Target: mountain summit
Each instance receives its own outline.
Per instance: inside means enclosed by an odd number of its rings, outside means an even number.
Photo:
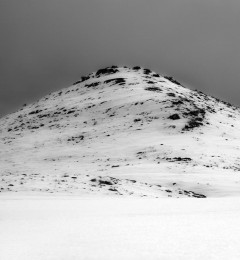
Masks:
[[[69,87],[50,94],[14,113],[0,119],[0,152],[1,194],[8,192],[17,192],[26,194],[41,193],[92,195],[121,195],[163,197],[197,197],[240,195],[240,144],[239,140],[240,124],[240,109],[198,91],[194,91],[184,87],[171,77],[162,76],[150,70],[139,67],[132,68],[112,66],[99,70],[84,77]]]

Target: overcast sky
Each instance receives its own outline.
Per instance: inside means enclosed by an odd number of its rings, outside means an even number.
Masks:
[[[240,106],[240,0],[234,0],[71,0],[0,0],[0,116],[17,110],[22,104],[32,102],[53,91],[70,85],[84,75],[103,67],[110,65],[140,65],[160,73],[171,75],[187,85]]]

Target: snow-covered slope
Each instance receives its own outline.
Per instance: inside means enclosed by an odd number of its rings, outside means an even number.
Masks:
[[[0,155],[1,193],[9,192],[32,193],[70,193],[82,195],[122,195],[164,197],[181,197],[190,196],[194,197],[240,195],[240,109],[197,91],[191,90],[182,86],[171,77],[164,77],[152,71],[138,67],[130,68],[112,66],[90,74],[66,89],[52,93],[38,101],[12,114],[0,119]]]

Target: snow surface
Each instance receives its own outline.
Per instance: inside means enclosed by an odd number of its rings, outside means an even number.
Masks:
[[[13,195],[4,195],[0,201],[0,260],[57,260],[114,259],[194,259],[240,259],[240,198],[179,199],[121,198],[102,198],[56,197],[45,196],[25,197]]]
[[[240,144],[239,140],[240,124],[240,110],[232,105],[201,93],[186,88],[170,77],[164,77],[144,68],[111,67],[92,73],[69,87],[51,94],[32,104],[25,106],[17,112],[0,119],[0,260],[18,260],[133,259],[240,259]]]

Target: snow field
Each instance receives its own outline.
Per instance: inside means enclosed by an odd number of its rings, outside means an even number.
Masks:
[[[0,260],[46,260],[105,259],[219,259],[240,259],[240,198],[202,199],[170,199],[106,198],[96,199],[98,198],[60,197],[41,196],[24,197],[11,195],[2,197],[0,203]]]

